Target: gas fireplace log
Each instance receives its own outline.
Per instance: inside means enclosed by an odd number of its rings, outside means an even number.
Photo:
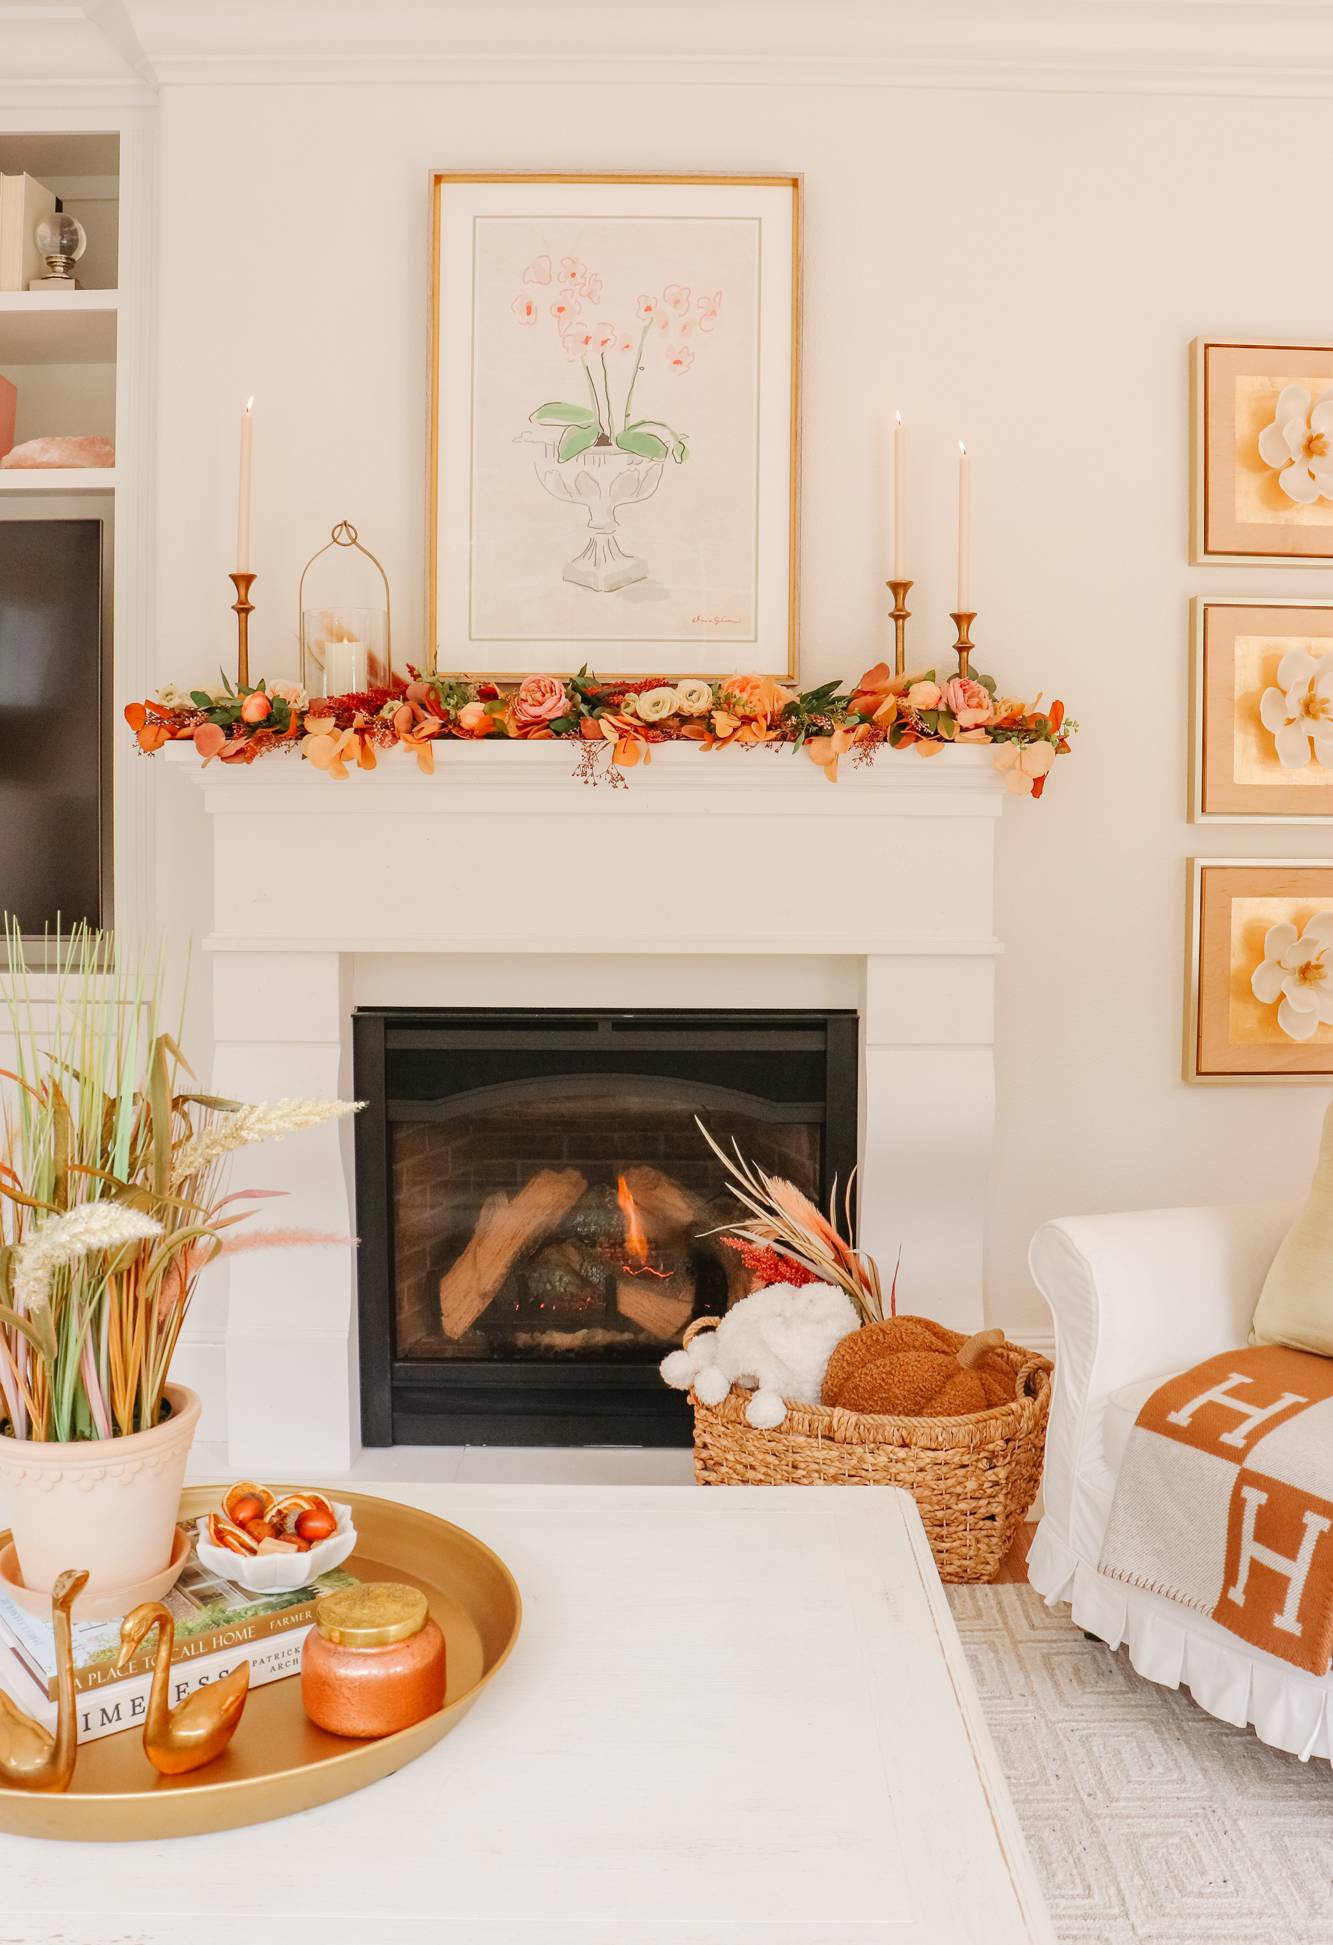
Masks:
[[[649,1337],[664,1342],[678,1336],[693,1312],[695,1295],[693,1278],[688,1270],[682,1269],[666,1284],[646,1276],[634,1277],[622,1275],[617,1282],[616,1307],[620,1314],[635,1324]]]
[[[442,1327],[446,1335],[457,1340],[474,1324],[502,1288],[517,1260],[556,1228],[587,1189],[586,1178],[573,1170],[541,1170],[511,1199],[499,1191],[489,1197],[482,1206],[472,1236],[455,1263],[440,1279],[439,1293]]]

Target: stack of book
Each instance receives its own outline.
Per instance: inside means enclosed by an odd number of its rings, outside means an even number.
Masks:
[[[249,1661],[252,1689],[299,1672],[303,1641],[313,1622],[314,1601],[325,1591],[355,1584],[355,1577],[340,1568],[322,1576],[312,1586],[287,1593],[257,1595],[215,1575],[200,1563],[192,1546],[185,1569],[165,1600],[176,1621],[169,1704],[173,1708],[194,1690]],[[155,1633],[121,1674],[114,1667],[120,1644],[120,1621],[79,1622],[76,1602],[72,1630],[79,1742],[86,1742],[143,1724],[157,1646]],[[52,1626],[21,1608],[0,1585],[0,1684],[18,1706],[53,1731],[56,1719],[56,1664]]]
[[[0,291],[27,290],[31,280],[41,276],[46,267],[35,242],[36,227],[43,218],[53,214],[60,205],[56,195],[28,174],[7,174],[0,177]]]

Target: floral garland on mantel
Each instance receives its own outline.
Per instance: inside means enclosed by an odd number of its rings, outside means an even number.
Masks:
[[[398,746],[414,754],[423,772],[434,771],[434,744],[442,738],[564,740],[579,745],[575,776],[624,788],[624,770],[651,761],[655,745],[690,741],[703,750],[786,746],[802,752],[835,782],[841,757],[870,763],[884,746],[933,756],[950,743],[990,744],[1011,792],[1040,798],[1054,758],[1068,751],[1073,724],[1059,700],[1048,705],[1000,696],[990,676],[937,678],[933,669],[894,678],[881,661],[848,691],[836,680],[800,693],[769,676],[736,675],[721,679],[602,681],[584,671],[568,679],[535,674],[515,686],[411,670],[411,680],[354,694],[311,699],[294,683],[277,681],[184,692],[168,686],[153,701],[130,703],[123,713],[142,750],[151,754],[170,741],[191,740],[203,760],[246,763],[278,750],[296,750],[332,778],[345,779],[349,768],[375,769],[379,751]]]

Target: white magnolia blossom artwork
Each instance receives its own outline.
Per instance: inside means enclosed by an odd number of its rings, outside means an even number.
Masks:
[[[1265,463],[1279,472],[1278,485],[1288,498],[1300,505],[1309,505],[1321,498],[1333,500],[1333,390],[1324,391],[1315,399],[1307,386],[1294,382],[1281,389],[1272,420],[1259,435],[1258,450]]]
[[[1333,910],[1318,912],[1300,932],[1293,923],[1282,921],[1268,928],[1264,943],[1264,957],[1250,979],[1252,992],[1263,1005],[1278,1004],[1278,1023],[1283,1033],[1297,1042],[1311,1039],[1319,1023],[1333,1024]]]
[[[1276,685],[1265,688],[1259,705],[1262,725],[1273,734],[1279,763],[1286,768],[1304,768],[1310,763],[1312,745],[1315,761],[1333,769],[1333,651],[1316,658],[1304,649],[1292,649],[1281,659],[1276,674]]]

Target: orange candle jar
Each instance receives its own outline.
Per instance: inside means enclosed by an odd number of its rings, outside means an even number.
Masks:
[[[302,1699],[308,1717],[320,1727],[336,1735],[354,1738],[376,1738],[403,1729],[442,1708],[445,1694],[446,1654],[444,1637],[429,1613],[425,1594],[403,1583],[365,1583],[322,1596],[315,1605],[314,1622],[303,1646],[301,1675]]]

